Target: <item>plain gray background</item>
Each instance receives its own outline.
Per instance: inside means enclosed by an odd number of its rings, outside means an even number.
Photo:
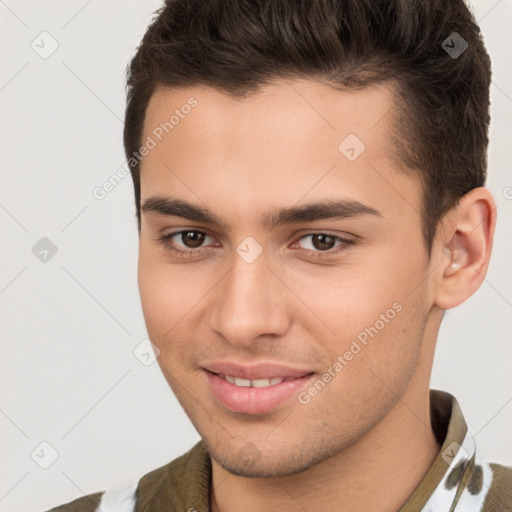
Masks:
[[[1,444],[0,511],[37,511],[132,480],[187,451],[199,438],[161,375],[157,363],[145,367],[132,353],[146,336],[136,282],[137,236],[131,177],[127,177],[101,201],[91,194],[124,164],[122,133],[125,102],[124,70],[160,1],[108,0],[34,2],[9,0],[0,2],[1,30],[1,172],[0,219],[3,237],[0,282],[0,302],[2,327],[0,420]],[[440,332],[431,386],[454,393],[484,457],[512,465],[512,363],[512,253],[511,98],[512,0],[472,2],[493,62],[492,117],[488,184],[498,204],[498,225],[488,277],[477,294],[463,305],[447,312]],[[46,236],[58,250],[43,263],[32,250]]]

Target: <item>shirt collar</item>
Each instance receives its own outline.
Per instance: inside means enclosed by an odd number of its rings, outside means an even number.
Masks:
[[[428,512],[442,510],[453,510],[469,482],[475,469],[476,449],[474,439],[469,431],[458,402],[455,397],[445,391],[430,389],[430,407],[432,428],[441,448],[433,463],[416,489],[398,512]]]

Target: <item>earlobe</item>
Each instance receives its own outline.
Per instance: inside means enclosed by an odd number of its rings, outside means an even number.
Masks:
[[[491,194],[484,186],[471,191],[462,198],[456,208],[448,214],[444,220],[437,247],[441,249],[438,253],[439,278],[436,284],[435,297],[435,304],[442,309],[450,309],[459,305],[473,295],[483,282],[487,271],[491,253],[496,221],[496,204]]]

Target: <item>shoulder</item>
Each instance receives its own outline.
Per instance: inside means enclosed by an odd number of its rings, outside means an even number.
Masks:
[[[190,503],[194,503],[197,510],[208,509],[209,489],[211,474],[211,469],[209,456],[202,442],[198,442],[192,449],[167,464],[148,473],[140,479],[137,491],[137,510],[163,510],[170,512],[176,510],[190,510]]]
[[[488,464],[492,471],[492,481],[489,489],[487,493],[483,508],[483,512],[512,512],[512,466],[507,466],[497,463],[492,462]]]
[[[102,492],[98,492],[84,496],[73,501],[59,506],[46,512],[134,512],[136,504],[136,495],[139,479],[127,485],[126,483],[119,487],[115,487]]]
[[[169,505],[186,501],[188,495],[201,496],[202,500],[206,502],[209,490],[210,469],[208,455],[203,445],[200,441],[189,451],[164,465],[145,474],[136,480],[121,487],[114,488],[81,497],[73,501],[44,512],[132,512],[136,510],[155,510],[154,504],[159,503],[168,511],[175,510]]]
[[[97,509],[104,493],[102,492],[99,492],[87,495],[65,504],[58,506],[46,512],[95,512]]]

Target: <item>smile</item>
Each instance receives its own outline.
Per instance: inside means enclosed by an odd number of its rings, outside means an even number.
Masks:
[[[275,377],[251,379],[237,377],[227,374],[219,374],[208,371],[203,371],[206,378],[205,383],[212,399],[223,408],[233,412],[255,415],[269,413],[281,406],[298,402],[294,399],[314,378],[315,374],[309,373],[305,375],[294,377]]]
[[[293,378],[278,377],[274,377],[269,379],[248,379],[242,378],[226,375],[219,374],[219,376],[223,378],[228,382],[237,386],[242,387],[253,387],[262,388],[267,387],[278,384],[286,380],[293,380]]]

